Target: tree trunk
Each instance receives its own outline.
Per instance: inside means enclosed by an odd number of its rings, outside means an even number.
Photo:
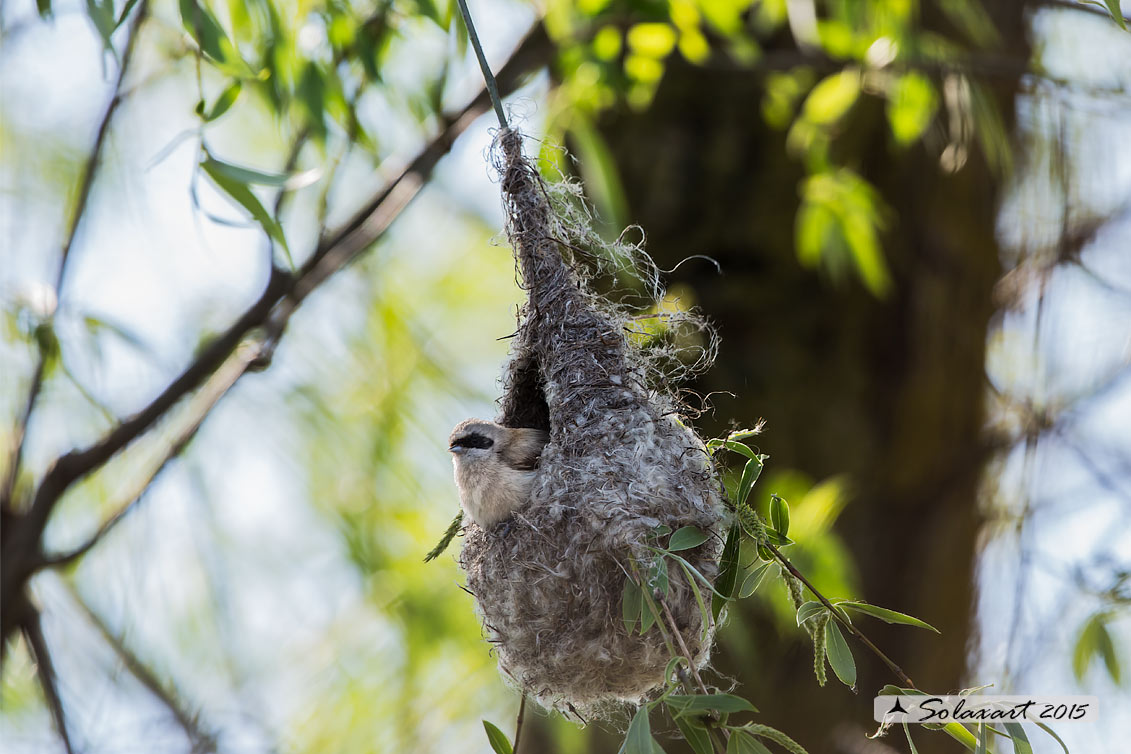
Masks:
[[[722,264],[723,276],[707,264],[684,264],[670,281],[691,285],[697,302],[719,326],[724,344],[716,367],[696,388],[734,392],[737,400],[717,400],[718,415],[699,420],[705,433],[721,433],[732,419],[744,426],[763,416],[769,424],[759,443],[775,469],[799,469],[818,479],[843,472],[852,480],[853,498],[837,525],[862,575],[860,596],[869,601],[916,615],[938,627],[943,635],[867,621],[867,633],[924,689],[938,694],[963,687],[974,614],[979,481],[989,455],[984,430],[984,352],[999,264],[994,222],[1001,183],[977,153],[955,174],[943,174],[935,155],[920,146],[901,151],[892,146],[881,102],[865,98],[850,116],[852,126],[835,144],[879,189],[896,214],[883,243],[895,283],[887,299],[876,299],[852,279],[836,285],[800,266],[794,253],[793,230],[802,168],[787,155],[783,133],[766,128],[759,114],[764,82],[757,72],[686,65],[673,59],[652,105],[645,112],[611,111],[600,123],[625,185],[632,221],[648,229],[648,251],[667,269],[691,254],[707,254]],[[859,672],[857,697],[833,680],[821,690],[813,679],[811,651],[792,637],[778,637],[755,599],[738,622],[755,632],[723,642],[714,665],[739,680],[742,691],[762,710],[759,718],[797,738],[811,753],[867,751],[872,696],[884,684],[898,682],[873,656],[854,646]],[[1023,64],[1021,3],[1011,1],[994,8],[1009,54]],[[1007,127],[1011,126],[1016,79],[991,81]],[[941,734],[917,734],[920,751],[950,751],[956,744]],[[757,664],[748,666],[725,646],[747,641]]]

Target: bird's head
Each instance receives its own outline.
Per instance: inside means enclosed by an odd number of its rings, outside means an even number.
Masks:
[[[548,440],[548,433],[538,429],[505,427],[493,422],[470,418],[456,426],[449,439],[449,448],[458,466],[478,465],[494,460],[511,469],[525,471],[536,469],[543,448]]]
[[[492,422],[474,419],[469,419],[456,426],[449,438],[449,450],[458,462],[469,463],[496,456],[500,445],[505,442],[507,429]]]

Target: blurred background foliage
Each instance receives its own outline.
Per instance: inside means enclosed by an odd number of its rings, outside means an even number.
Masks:
[[[6,0],[0,8],[0,172],[3,188],[1,388],[4,576],[27,576],[4,595],[6,643],[0,715],[5,752],[61,751],[60,718],[76,751],[488,751],[482,717],[510,730],[518,699],[500,681],[452,556],[421,562],[457,508],[444,439],[460,418],[493,415],[497,377],[521,298],[486,157],[491,122],[466,107],[481,87],[453,2],[94,1]],[[471,4],[511,109],[548,173],[580,176],[608,235],[639,222],[660,267],[673,270],[671,306],[699,306],[718,324],[724,341],[717,368],[693,387],[714,405],[695,420],[705,435],[768,419],[760,447],[772,457],[756,492],[763,512],[773,492],[791,501],[794,561],[829,596],[862,598],[924,618],[944,636],[877,627],[873,638],[923,686],[940,692],[989,682],[1002,692],[1099,694],[1102,722],[1058,730],[1075,752],[1102,751],[1131,732],[1126,675],[1131,479],[1131,270],[1125,250],[1131,240],[1131,42],[1117,4],[1008,0],[550,0],[537,4],[487,0]],[[858,656],[860,696],[812,680],[810,649],[779,586],[767,586],[730,612],[713,664],[776,725],[816,752],[889,752],[904,742],[865,739],[872,690],[891,680],[872,659]],[[258,301],[276,280],[307,280],[317,291],[271,299],[274,313],[237,332],[195,397],[171,402],[120,455],[67,487],[40,533],[25,524],[56,458],[92,446],[205,356]],[[616,751],[616,722],[587,727],[531,713],[522,751]],[[920,734],[920,751],[954,751],[952,742]],[[328,258],[337,268],[361,258],[328,280],[308,274]],[[39,547],[66,562],[34,563]]]

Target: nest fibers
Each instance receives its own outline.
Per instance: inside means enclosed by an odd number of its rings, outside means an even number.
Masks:
[[[711,365],[715,347],[714,333],[694,314],[679,312],[653,316],[654,329],[642,336],[638,331],[643,321],[592,292],[574,253],[598,245],[598,269],[627,265],[646,279],[654,302],[663,298],[655,266],[637,244],[599,242],[570,183],[547,186],[523,155],[520,133],[504,129],[495,145],[496,168],[500,171],[510,239],[529,300],[522,309],[505,376],[499,424],[550,431],[529,504],[517,512],[507,533],[486,532],[468,519],[460,561],[504,675],[546,707],[599,714],[608,701],[639,701],[662,684],[671,652],[660,629],[629,634],[622,619],[621,599],[627,573],[656,557],[648,548],[659,543],[657,527],[695,526],[711,535],[703,545],[681,553],[708,579],[714,580],[722,541],[720,530],[724,512],[710,460],[697,434],[680,421],[674,382]],[[672,562],[667,606],[696,666],[707,664],[714,626],[702,624],[702,614],[681,569]],[[689,325],[699,331],[690,362],[679,343]]]

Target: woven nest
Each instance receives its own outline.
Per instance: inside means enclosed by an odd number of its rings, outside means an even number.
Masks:
[[[694,526],[711,535],[704,544],[680,554],[713,582],[722,545],[723,508],[713,467],[700,439],[680,418],[671,380],[708,365],[713,357],[714,335],[694,314],[683,313],[663,325],[689,324],[707,339],[691,361],[672,357],[672,338],[645,343],[633,335],[631,324],[639,320],[591,291],[588,274],[573,256],[595,237],[573,201],[562,202],[523,156],[521,136],[514,130],[501,132],[494,152],[501,175],[509,235],[528,300],[521,311],[505,375],[499,423],[506,426],[542,428],[550,431],[529,504],[517,512],[507,532],[486,532],[468,519],[460,560],[503,675],[545,707],[597,715],[612,701],[639,701],[665,682],[664,673],[672,654],[659,629],[630,633],[622,620],[621,596],[632,565],[652,561],[658,527]],[[714,625],[703,626],[702,613],[680,567],[672,566],[666,604],[696,666],[707,664]],[[650,281],[659,281],[654,267],[637,245],[614,244],[597,256],[628,261]]]

